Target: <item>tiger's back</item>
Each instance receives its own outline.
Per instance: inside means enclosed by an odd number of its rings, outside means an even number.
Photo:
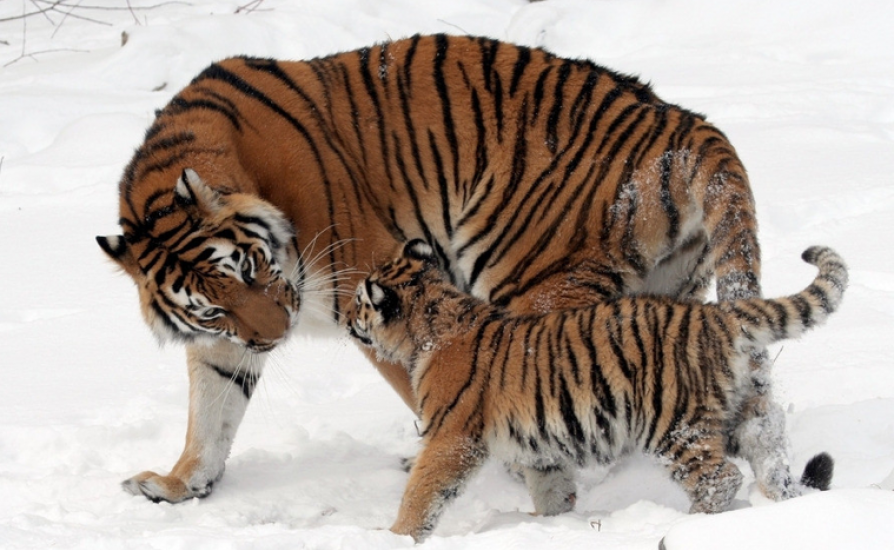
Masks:
[[[350,243],[323,260],[329,264],[363,265],[377,254],[394,254],[395,243],[421,237],[431,243],[456,283],[476,295],[520,311],[546,311],[570,302],[588,302],[632,290],[685,293],[716,265],[707,247],[732,248],[737,239],[756,251],[752,201],[745,173],[726,137],[701,116],[659,100],[647,85],[586,61],[561,59],[546,52],[485,39],[439,35],[397,41],[310,61],[289,62],[244,58],[229,59],[205,69],[159,116],[142,151],[156,149],[182,133],[181,119],[213,119],[214,130],[195,134],[189,145],[209,157],[197,171],[209,184],[260,193],[296,222],[300,248],[325,231],[323,245],[349,239]],[[648,276],[680,251],[707,265],[694,279],[686,272],[668,280]],[[732,277],[759,272],[759,257],[732,257],[733,266],[716,266]],[[123,196],[145,187],[145,177],[124,178]],[[722,219],[730,205],[741,215],[736,221]],[[720,294],[732,294],[725,281],[720,283]],[[158,178],[170,187],[175,178]],[[293,200],[311,194],[315,201]]]

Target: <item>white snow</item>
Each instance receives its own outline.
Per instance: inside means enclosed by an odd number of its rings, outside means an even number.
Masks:
[[[894,260],[889,240],[894,224],[894,7],[876,0],[782,2],[767,0],[548,0],[532,4],[519,0],[264,0],[251,13],[234,13],[250,0],[191,1],[137,0],[66,2],[115,8],[5,20],[36,9],[36,1],[0,1],[0,527],[1,548],[263,548],[378,549],[411,547],[412,540],[389,533],[406,479],[398,461],[415,453],[417,438],[413,415],[345,337],[301,334],[274,356],[238,434],[225,476],[210,497],[178,505],[158,504],[122,492],[118,482],[146,468],[166,472],[179,456],[186,428],[187,384],[184,353],[178,347],[159,349],[139,315],[135,288],[103,258],[93,236],[117,232],[117,180],[154,113],[210,61],[234,54],[304,59],[416,33],[465,32],[547,47],[561,55],[586,58],[652,82],[660,97],[706,114],[730,137],[749,170],[760,216],[765,294],[778,295],[804,288],[815,272],[798,258],[807,245],[828,244],[841,253],[851,266],[851,285],[842,307],[824,327],[782,347],[773,372],[777,398],[787,411],[793,467],[798,472],[814,453],[828,450],[837,460],[832,491],[778,504],[757,495],[749,468],[733,512],[714,517],[688,517],[686,497],[657,467],[641,457],[582,473],[576,511],[554,518],[533,517],[526,490],[497,464],[488,464],[447,512],[426,547],[441,549],[559,548],[654,549],[666,534],[668,548],[892,548],[889,520],[894,513]]]

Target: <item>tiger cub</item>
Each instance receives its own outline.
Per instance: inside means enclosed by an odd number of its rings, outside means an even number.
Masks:
[[[680,303],[665,297],[622,297],[591,307],[566,310],[539,316],[511,317],[503,310],[457,290],[437,266],[431,247],[419,239],[405,245],[403,256],[378,269],[359,285],[346,319],[351,335],[387,360],[403,363],[410,374],[423,427],[423,449],[414,464],[393,531],[422,539],[432,531],[445,504],[456,496],[477,467],[490,455],[522,465],[538,513],[549,505],[541,501],[550,491],[538,486],[552,471],[590,462],[608,463],[633,448],[657,458],[691,498],[691,512],[719,513],[727,508],[742,483],[742,473],[728,458],[730,435],[739,420],[739,409],[748,397],[749,361],[753,352],[782,339],[793,338],[823,321],[840,303],[849,276],[843,260],[830,248],[814,247],[804,251],[803,260],[819,267],[819,276],[801,293],[777,300],[743,299],[716,304]],[[833,461],[825,452],[810,460],[801,483],[825,491],[831,480]]]

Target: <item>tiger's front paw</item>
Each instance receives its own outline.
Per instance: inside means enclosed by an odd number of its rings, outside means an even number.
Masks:
[[[390,529],[390,531],[398,535],[407,536],[411,536],[417,544],[425,540],[431,533],[433,529],[433,525],[422,526],[406,524],[408,522],[401,522],[399,519]]]
[[[188,485],[178,478],[173,476],[162,476],[150,471],[146,471],[122,482],[123,489],[135,496],[143,496],[156,503],[163,501],[177,503],[192,498],[204,498],[212,492],[214,481],[209,481],[203,484],[194,484]]]

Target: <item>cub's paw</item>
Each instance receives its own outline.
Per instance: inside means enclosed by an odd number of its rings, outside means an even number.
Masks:
[[[122,488],[131,494],[137,496],[141,495],[156,503],[164,501],[172,503],[177,503],[192,498],[204,498],[212,492],[213,481],[197,487],[189,486],[179,479],[172,476],[161,476],[149,470],[122,482]]]

